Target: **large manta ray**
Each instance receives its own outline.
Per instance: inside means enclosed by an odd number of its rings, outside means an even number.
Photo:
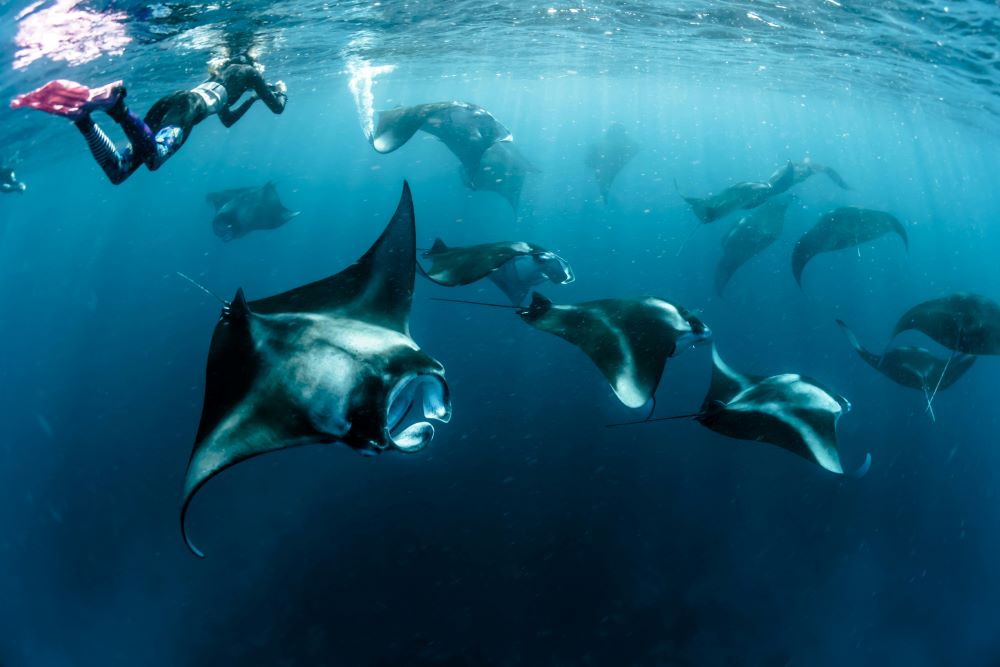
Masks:
[[[761,205],[771,198],[781,194],[818,173],[826,174],[835,184],[844,189],[850,188],[836,171],[831,168],[806,160],[802,162],[788,161],[785,165],[774,172],[766,182],[753,181],[741,182],[729,187],[717,194],[704,198],[681,196],[702,223],[707,224],[740,209],[752,209]]]
[[[518,208],[525,179],[528,173],[537,173],[538,171],[521,153],[512,142],[498,142],[489,147],[483,154],[478,168],[473,172],[469,172],[463,168],[461,172],[463,183],[470,189],[496,192],[506,199],[514,211]]]
[[[826,166],[814,163],[807,159],[802,162],[794,162],[790,161],[784,166],[775,171],[769,179],[768,182],[771,187],[771,196],[776,196],[801,183],[816,174],[824,174],[835,184],[842,189],[849,190],[849,186],[835,170]]]
[[[774,243],[779,237],[783,229],[785,213],[788,206],[788,201],[773,200],[767,203],[751,214],[743,217],[729,228],[722,240],[723,254],[716,269],[715,282],[717,293],[721,295],[732,276],[742,265]]]
[[[269,298],[247,302],[241,289],[224,309],[213,335],[208,357],[204,408],[186,475],[181,514],[182,532],[191,551],[201,556],[186,534],[185,517],[193,496],[208,480],[234,464],[254,456],[296,446],[340,442],[363,453],[376,454],[391,448],[411,453],[424,447],[434,436],[433,425],[423,421],[404,427],[403,422],[415,400],[426,417],[448,422],[452,410],[442,365],[420,350],[409,334],[409,319],[415,275],[415,234],[412,198],[405,182],[398,208],[379,239],[357,262],[335,275]]]
[[[850,344],[866,363],[894,382],[902,386],[922,391],[927,402],[927,410],[935,420],[932,404],[937,391],[947,389],[968,371],[977,358],[973,355],[958,354],[949,359],[940,359],[923,347],[901,346],[888,350],[881,355],[877,355],[865,349],[860,343],[853,332],[843,321],[838,319],[836,322],[846,336]]]
[[[820,216],[818,222],[800,238],[793,250],[792,259],[792,270],[797,283],[801,286],[801,274],[808,262],[816,255],[859,245],[890,233],[895,233],[903,240],[904,248],[908,248],[908,237],[905,229],[896,217],[886,212],[854,207],[841,207]]]
[[[709,224],[737,210],[756,208],[768,200],[772,194],[771,184],[764,182],[740,182],[718,193],[704,198],[690,197],[681,195],[682,199],[691,207],[692,211],[702,224]]]
[[[591,359],[608,381],[621,402],[631,408],[638,408],[653,399],[667,360],[679,350],[709,339],[712,333],[700,320],[685,309],[654,297],[607,299],[571,305],[555,305],[548,299],[536,292],[529,307],[518,311],[522,320],[539,330],[559,336],[579,348]]]
[[[300,213],[289,209],[281,203],[274,184],[269,182],[263,186],[239,188],[210,193],[205,198],[214,207],[216,214],[213,220],[213,229],[216,235],[226,242],[240,238],[253,231],[279,228]]]
[[[776,445],[816,463],[826,470],[839,474],[844,473],[836,441],[836,425],[842,413],[850,409],[850,403],[844,398],[827,390],[814,381],[798,374],[783,374],[766,377],[739,374],[723,362],[717,350],[713,347],[713,373],[710,387],[696,420],[711,430],[738,439],[761,441]],[[869,454],[860,468],[851,475],[860,476],[867,472],[871,459]]]
[[[918,330],[945,347],[957,353],[980,355],[1000,355],[1000,305],[985,296],[969,293],[957,293],[952,295],[927,301],[915,306],[901,316],[894,329],[893,337],[909,329]]]
[[[419,129],[439,138],[461,162],[468,178],[472,179],[479,169],[483,154],[497,142],[512,142],[512,134],[495,117],[482,107],[464,102],[452,101],[403,107],[379,112],[375,130],[371,140],[373,147],[380,153],[389,153],[395,151],[408,141]]]
[[[712,431],[734,438],[769,443],[787,450],[817,464],[830,472],[844,474],[836,440],[836,424],[842,414],[850,409],[850,403],[842,397],[829,391],[814,381],[798,374],[783,374],[766,377],[739,374],[725,364],[713,345],[713,373],[709,390],[698,413],[673,417],[662,417],[626,423],[630,425],[675,419],[692,418]],[[864,476],[870,466],[870,453],[862,465],[849,475],[856,477]]]
[[[639,145],[629,137],[625,126],[620,123],[614,122],[606,129],[600,142],[593,144],[588,150],[585,161],[585,165],[594,172],[603,200],[607,203],[610,188],[614,180],[623,167],[639,152]]]
[[[465,247],[449,247],[440,239],[436,239],[431,248],[421,255],[431,261],[431,267],[425,270],[418,263],[418,268],[425,277],[438,284],[450,287],[470,284],[487,277],[501,289],[514,305],[520,305],[533,287],[548,281],[558,284],[567,284],[573,282],[575,278],[570,265],[564,259],[540,246],[522,241],[489,243]]]

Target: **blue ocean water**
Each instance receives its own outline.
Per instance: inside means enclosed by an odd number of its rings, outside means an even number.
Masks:
[[[891,383],[856,356],[833,321],[847,320],[870,349],[882,350],[900,313],[920,301],[966,290],[999,299],[998,99],[1000,4],[988,1],[860,3],[843,1],[658,3],[298,2],[143,3],[54,1],[0,5],[0,92],[5,100],[57,77],[97,84],[124,78],[133,108],[144,111],[162,94],[203,81],[206,62],[229,44],[254,44],[270,78],[287,82],[290,102],[281,117],[257,107],[230,130],[209,118],[165,166],[110,186],[72,125],[38,113],[0,108],[0,157],[16,157],[24,195],[0,195],[0,309],[4,315],[0,415],[0,665],[565,666],[995,666],[1000,664],[997,475],[996,360],[985,356],[925,414],[922,395]],[[821,379],[852,402],[837,431],[847,468],[872,452],[872,469],[861,481],[835,476],[774,446],[727,439],[686,420],[607,430],[604,424],[643,417],[621,405],[588,358],[564,341],[524,326],[511,312],[430,301],[434,295],[499,302],[503,295],[487,282],[449,291],[418,280],[411,325],[414,340],[446,367],[455,413],[424,452],[364,458],[339,445],[293,449],[247,461],[213,480],[192,505],[189,530],[209,557],[199,561],[186,550],[177,526],[178,505],[203,399],[206,354],[220,304],[176,275],[182,271],[227,298],[241,286],[253,300],[338,272],[367,250],[392,214],[405,178],[414,193],[419,246],[528,239],[570,260],[577,282],[542,290],[558,303],[651,293],[699,312],[728,363],[751,374],[799,372]],[[516,212],[497,194],[464,188],[458,163],[440,142],[422,133],[392,155],[375,154],[362,131],[370,110],[453,99],[477,103],[496,115],[534,166]],[[723,232],[741,214],[701,227],[677,193],[706,194],[806,157],[835,168],[852,187],[844,192],[819,175],[797,187],[782,239],[738,271],[722,298],[712,284]],[[798,287],[788,261],[795,241],[825,210],[849,205],[891,211],[908,227],[909,252],[891,237],[814,259]],[[301,214],[285,226],[225,244],[213,234],[206,192],[268,182]],[[669,360],[657,396],[657,415],[697,411],[709,383],[711,352],[703,346]],[[611,122],[622,123],[640,147],[603,202],[584,155]],[[902,339],[945,352],[912,332]]]

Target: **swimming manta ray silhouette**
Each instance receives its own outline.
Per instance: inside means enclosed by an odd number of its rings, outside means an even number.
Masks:
[[[207,481],[229,467],[254,456],[300,445],[342,443],[362,453],[375,454],[391,449],[407,452],[419,451],[435,436],[432,424],[422,420],[404,427],[404,420],[415,402],[420,401],[424,417],[448,422],[452,407],[442,365],[419,349],[408,333],[415,274],[415,221],[410,190],[405,182],[398,208],[379,239],[357,262],[333,276],[267,298],[247,302],[241,289],[224,308],[213,335],[209,351],[203,412],[186,474],[180,518],[183,537],[194,555],[203,556],[187,536],[185,519],[193,497]]]

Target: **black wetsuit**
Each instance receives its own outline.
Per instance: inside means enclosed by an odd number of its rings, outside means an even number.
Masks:
[[[5,193],[23,193],[26,188],[23,183],[19,182],[16,178],[14,170],[10,167],[0,166],[0,192]]]
[[[174,92],[158,100],[150,109],[143,120],[130,111],[124,101],[124,96],[106,113],[122,127],[131,144],[120,151],[88,115],[75,123],[85,137],[94,157],[114,184],[122,183],[144,163],[151,170],[156,170],[183,145],[193,127],[212,114],[217,114],[224,125],[229,127],[241,118],[258,98],[262,100],[274,114],[282,114],[288,97],[274,85],[267,84],[259,70],[251,64],[232,63],[192,90]],[[235,109],[231,105],[247,92],[252,94]]]

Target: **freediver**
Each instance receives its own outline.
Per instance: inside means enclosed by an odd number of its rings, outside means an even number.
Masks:
[[[67,80],[51,81],[35,91],[19,96],[10,103],[11,108],[29,107],[70,119],[84,136],[93,156],[113,184],[121,184],[144,163],[152,172],[162,166],[185,142],[194,126],[212,115],[217,115],[225,127],[230,127],[244,115],[258,98],[275,114],[282,114],[287,101],[286,86],[281,80],[269,85],[263,77],[263,67],[248,55],[240,55],[209,66],[209,78],[191,90],[173,92],[154,103],[142,120],[125,105],[126,89],[121,80],[95,89]],[[130,143],[120,150],[93,120],[90,115],[97,110],[105,112],[122,128]],[[248,91],[248,97],[238,106],[232,107]]]
[[[16,174],[13,167],[0,163],[0,193],[8,194],[9,193],[24,193],[27,189],[25,184],[17,180]]]

